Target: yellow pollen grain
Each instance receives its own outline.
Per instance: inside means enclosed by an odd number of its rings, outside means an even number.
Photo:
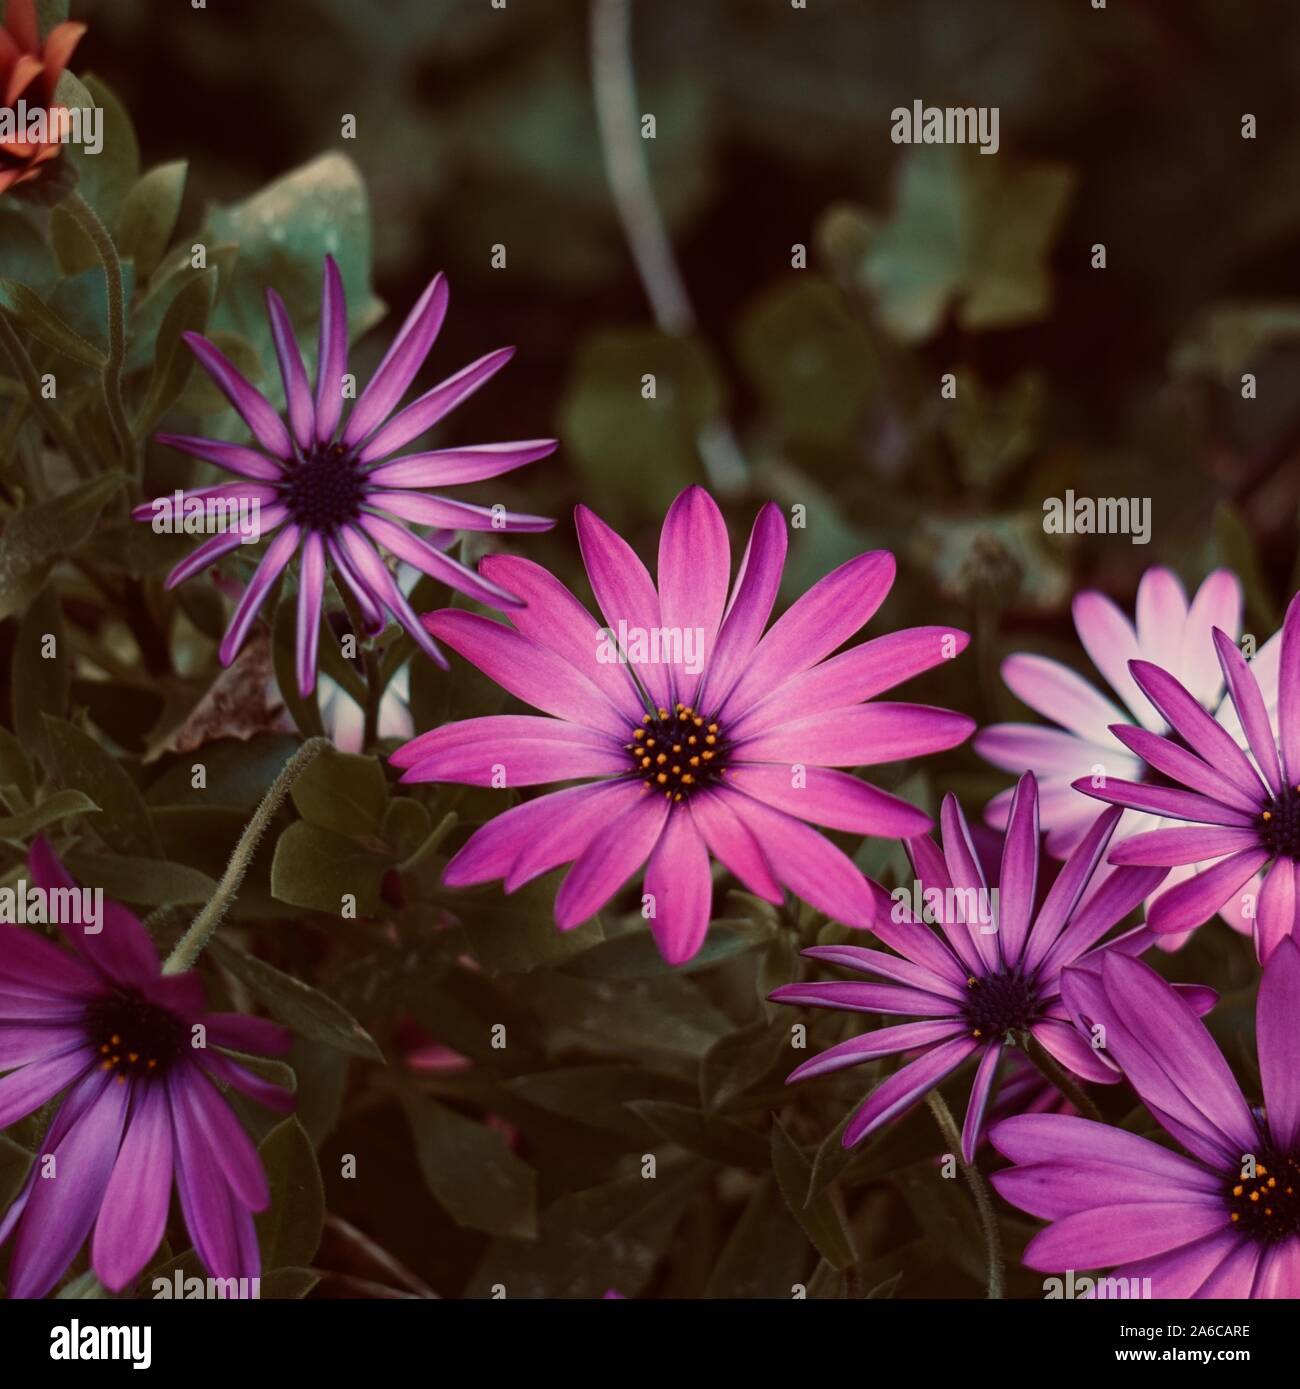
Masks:
[[[660,719],[664,719],[668,717],[668,711],[663,708],[659,708],[658,713]]]
[[[147,1062],[147,1068],[152,1069],[156,1067],[157,1063],[156,1059],[150,1058]]]
[[[682,783],[685,785],[690,785],[694,783],[694,777],[689,773],[687,773],[682,776]]]
[[[696,727],[700,727],[703,726],[704,720],[700,717],[696,716],[698,717],[694,717],[693,722]]]
[[[645,729],[638,729],[634,731],[634,739],[642,739],[646,736]]]
[[[689,759],[690,765],[696,767],[700,765],[700,756],[694,756]]]
[[[1234,1223],[1239,1222],[1240,1218],[1239,1214],[1235,1213],[1231,1213],[1230,1219]]]
[[[688,745],[693,746],[697,745],[697,739],[693,735],[687,738]]]
[[[1257,1191],[1255,1191],[1250,1194],[1250,1200],[1253,1202],[1258,1202],[1260,1198],[1260,1193]]]
[[[121,1044],[121,1039],[119,1035],[115,1034],[111,1036],[110,1041],[113,1046],[117,1046]]]
[[[652,717],[649,713],[643,716],[642,723],[645,725],[649,725],[652,721]]]
[[[667,781],[667,774],[660,772],[656,778],[657,782],[662,785]]]
[[[714,752],[705,750],[701,755],[704,761],[708,761],[712,759],[714,755]]]
[[[139,1053],[132,1052],[128,1054],[128,1060],[133,1064],[139,1060]]]
[[[1232,1193],[1234,1197],[1239,1197],[1243,1195],[1244,1187],[1239,1184],[1233,1188]]]
[[[1262,814],[1262,819],[1269,822],[1272,818],[1272,813],[1266,809]]]
[[[712,745],[716,743],[716,736],[712,734],[706,735],[705,741],[707,745]]]
[[[657,765],[664,765],[667,761],[667,755],[663,753],[657,754],[656,761]]]

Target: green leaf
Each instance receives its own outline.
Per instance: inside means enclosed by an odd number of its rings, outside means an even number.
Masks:
[[[0,726],[0,785],[16,787],[25,800],[31,801],[35,793],[35,783],[32,766],[21,740],[7,728]],[[14,672],[16,698],[19,673],[16,668]]]
[[[0,277],[27,285],[43,297],[53,289],[58,279],[59,266],[32,220],[12,205],[5,205],[9,200],[0,200]]]
[[[767,1164],[767,1145],[758,1133],[730,1120],[708,1115],[684,1105],[669,1102],[635,1101],[627,1106],[664,1138],[688,1150],[729,1166],[763,1169]]]
[[[699,341],[676,338],[647,329],[603,331],[590,337],[578,352],[562,408],[561,430],[568,455],[577,465],[597,506],[615,525],[665,510],[678,491],[701,477],[697,441],[702,430],[718,421],[725,401],[722,379],[707,349]],[[655,398],[643,398],[643,377],[654,376]]]
[[[183,341],[182,334],[191,331],[201,333],[206,329],[217,286],[217,271],[208,269],[193,273],[170,303],[158,329],[152,373],[145,400],[136,419],[135,428],[137,434],[148,433],[182,393],[195,363],[193,355]]]
[[[874,237],[862,267],[863,281],[875,292],[884,324],[907,342],[927,339],[940,328],[949,305],[955,305],[958,325],[971,332],[1035,322],[1048,314],[1051,290],[1047,259],[1074,187],[1074,173],[1060,164],[1024,164],[982,155],[970,145],[922,145],[913,147],[906,158],[897,205],[892,217]]]
[[[91,268],[61,281],[48,301],[48,307],[62,318],[66,326],[102,357],[106,356],[109,345],[107,320],[108,316],[108,295],[106,278],[98,259]],[[134,293],[134,268],[129,261],[121,265],[124,299],[129,303]]]
[[[113,1300],[126,1295],[122,1294],[114,1294],[101,1284],[93,1271],[88,1270],[72,1279],[57,1292],[56,1300]]]
[[[271,893],[279,900],[294,906],[341,916],[345,897],[354,897],[357,916],[373,916],[380,908],[382,879],[392,861],[358,846],[355,840],[305,821],[297,821],[282,832],[276,844],[271,873]]]
[[[306,1297],[320,1280],[320,1274],[311,1269],[295,1267],[281,1267],[270,1270],[262,1276],[259,1295],[262,1300],[298,1300]]]
[[[130,117],[112,90],[96,76],[86,76],[84,86],[65,71],[56,90],[56,98],[69,106],[84,107],[90,104],[102,107],[102,149],[94,155],[79,145],[68,145],[65,155],[79,175],[78,191],[95,210],[111,232],[117,225],[119,214],[126,197],[139,178],[139,147]]]
[[[833,442],[843,436],[860,415],[871,394],[873,364],[869,334],[859,318],[850,313],[843,296],[826,281],[811,273],[803,273],[768,290],[748,308],[737,330],[738,355],[783,432],[790,437]]]
[[[648,1182],[641,1175],[639,1163],[631,1172],[601,1186],[559,1196],[540,1216],[538,1238],[530,1241],[498,1239],[485,1253],[467,1288],[467,1296],[488,1296],[493,1284],[504,1284],[512,1298],[557,1297],[599,1297],[611,1286],[632,1295],[649,1280],[669,1245],[689,1203],[717,1172],[713,1165],[691,1160],[681,1164],[659,1163],[657,1179]]]
[[[458,1225],[496,1235],[530,1239],[537,1235],[537,1173],[511,1151],[504,1133],[467,1118],[427,1097],[410,1094],[403,1097],[403,1104],[414,1136],[417,1156],[428,1190]]]
[[[79,880],[92,882],[113,899],[150,907],[206,903],[214,894],[218,885],[215,880],[197,869],[163,859],[123,855],[88,854],[83,851],[72,851],[65,857],[69,869]]]
[[[71,667],[60,602],[52,586],[43,590],[28,609],[19,624],[13,655],[14,728],[23,745],[36,753],[48,767],[50,762],[49,744],[43,715],[50,713],[62,714],[67,712]],[[47,656],[47,638],[53,638],[54,655]],[[4,553],[4,539],[0,539],[0,554]],[[0,562],[0,576],[5,571]]]
[[[10,518],[0,538],[0,619],[23,610],[36,594],[54,562],[77,549],[89,537],[103,507],[124,483],[124,475],[115,471],[86,482],[57,497],[22,509]]]
[[[263,1267],[269,1271],[286,1268],[299,1268],[310,1263],[319,1245],[325,1214],[324,1192],[314,1151],[309,1138],[297,1119],[290,1116],[277,1125],[261,1144],[258,1150],[270,1184],[271,1200],[268,1209],[255,1217]]]
[[[378,757],[343,753],[331,747],[311,762],[294,784],[291,795],[299,814],[311,824],[355,839],[365,835],[381,838],[388,801],[387,783]]]
[[[175,226],[183,197],[187,173],[187,162],[182,160],[156,167],[139,179],[126,198],[121,212],[117,240],[121,255],[134,261],[138,277],[147,276],[158,263],[166,249]]]
[[[0,280],[0,309],[18,326],[29,332],[40,341],[78,362],[101,370],[108,358],[104,352],[74,330],[56,310],[44,302],[27,286],[11,280]]]
[[[492,975],[527,973],[543,965],[553,965],[589,949],[604,938],[599,921],[594,919],[572,930],[562,931],[555,925],[553,905],[556,890],[563,873],[558,871],[530,882],[511,896],[504,911],[498,890],[467,892],[457,900],[455,910],[477,961]]]
[[[319,991],[249,954],[225,938],[217,935],[209,944],[208,951],[216,960],[249,987],[278,1020],[303,1037],[349,1054],[383,1062],[383,1053],[366,1030],[340,1005]]]
[[[161,851],[146,805],[138,789],[118,762],[90,736],[67,721],[45,714],[44,721],[52,756],[60,778],[66,787],[84,791],[104,812],[95,822],[95,829],[110,848],[122,854],[157,858]]]
[[[0,1132],[0,1209],[7,1210],[22,1188],[30,1171],[33,1158],[32,1154],[10,1138]]]
[[[824,1258],[837,1270],[848,1269],[857,1261],[846,1225],[829,1192],[823,1191],[809,1198],[812,1164],[796,1144],[777,1117],[773,1116],[771,1135],[772,1169],[788,1209]]]
[[[371,290],[370,208],[360,173],[350,159],[339,153],[328,153],[284,176],[234,207],[212,209],[198,239],[208,244],[238,242],[239,254],[231,285],[223,295],[213,326],[240,334],[268,360],[272,347],[264,300],[265,285],[274,285],[283,298],[304,347],[312,343],[312,335],[304,332],[318,323],[323,258],[328,252],[338,261],[348,302],[350,330],[355,338],[382,316],[382,306]]]
[[[25,813],[0,819],[0,838],[25,839],[52,824],[75,815],[96,812],[100,808],[79,790],[64,790],[57,792]]]

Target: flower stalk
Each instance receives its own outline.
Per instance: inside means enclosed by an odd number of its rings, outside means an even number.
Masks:
[[[319,737],[306,741],[284,766],[267,792],[241,836],[215,892],[169,955],[163,967],[164,974],[176,974],[192,968],[236,896],[260,840],[298,777],[319,754],[331,745],[327,738]]]

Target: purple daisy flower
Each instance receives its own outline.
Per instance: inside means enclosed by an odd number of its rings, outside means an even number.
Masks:
[[[0,924],[0,1072],[0,1131],[64,1093],[29,1177],[0,1223],[0,1242],[14,1235],[9,1292],[15,1298],[41,1298],[54,1286],[89,1235],[91,1267],[103,1286],[118,1292],[141,1272],[159,1245],[166,1225],[173,1175],[193,1245],[213,1277],[257,1278],[261,1263],[252,1215],[269,1204],[268,1182],[256,1149],[217,1088],[229,1086],[280,1112],[293,1109],[292,1097],[224,1053],[224,1047],[243,1053],[283,1054],[291,1041],[286,1030],[262,1019],[205,1011],[202,984],[194,972],[164,975],[144,925],[122,905],[105,900],[97,934],[62,926],[75,954],[65,951],[30,929]],[[31,884],[47,893],[77,886],[44,839],[37,839],[28,856]],[[37,1179],[50,1160],[54,1177]]]
[[[1169,737],[1121,724],[1111,730],[1160,780],[1160,784],[1106,778],[1101,786],[1086,778],[1073,783],[1076,789],[1100,800],[1153,813],[1184,823],[1129,838],[1112,849],[1111,863],[1153,865],[1210,864],[1159,895],[1148,909],[1147,923],[1154,932],[1185,932],[1205,922],[1262,870],[1265,876],[1253,908],[1257,955],[1264,963],[1282,938],[1296,933],[1300,876],[1300,594],[1296,594],[1289,606],[1280,636],[1277,712],[1271,717],[1254,671],[1225,631],[1214,629],[1213,644],[1233,706],[1245,733],[1248,751],[1243,751],[1221,723],[1210,717],[1184,685],[1162,668],[1142,660],[1129,663],[1134,680],[1169,723]]]
[[[418,620],[375,546],[476,600],[498,607],[517,607],[521,600],[442,552],[456,530],[545,531],[556,523],[551,519],[469,504],[412,490],[473,482],[497,476],[553,453],[554,439],[478,445],[391,456],[434,425],[493,376],[513,356],[513,347],[490,352],[392,414],[425,361],[445,317],[449,293],[443,275],[436,276],[409,314],[374,375],[342,424],[343,382],[347,367],[347,314],[342,279],[332,256],[325,260],[316,387],[313,395],[286,308],[275,290],[266,290],[269,316],[285,392],[289,425],[213,344],[192,331],[182,336],[253,433],[256,448],[198,437],[159,434],[155,438],[246,479],[183,494],[186,501],[213,497],[258,505],[261,534],[275,533],[233,616],[219,652],[223,665],[232,662],[273,583],[299,550],[297,672],[301,695],[313,690],[326,560],[354,598],[372,635],[383,629],[385,609],[445,669],[446,661]],[[204,542],[168,575],[167,587],[175,587],[241,543],[239,530],[230,529]],[[136,519],[152,520],[158,513],[153,502],[135,511]],[[415,534],[405,523],[436,528],[429,539]],[[174,499],[158,499],[167,516],[175,510]]]
[[[711,915],[711,854],[753,894],[780,903],[785,888],[849,927],[870,927],[876,900],[855,864],[805,821],[853,833],[899,838],[923,833],[932,822],[919,809],[835,768],[884,763],[951,748],[969,736],[974,722],[962,714],[915,704],[865,701],[964,650],[967,634],[936,626],[899,631],[831,655],[872,617],[891,589],[896,565],[887,551],[864,554],[845,563],[804,594],[764,635],[783,571],[788,536],[780,509],[770,502],[760,511],[730,594],[730,545],[721,512],[704,488],[692,485],[675,498],[661,530],[657,586],[631,546],[585,507],[576,508],[576,526],[585,566],[606,627],[547,571],[519,557],[488,556],[483,569],[527,601],[509,614],[513,627],[466,612],[446,609],[423,618],[431,631],[511,693],[551,718],[509,715],[468,720],[425,732],[392,755],[407,780],[513,787],[581,780],[585,783],[517,805],[478,830],[447,866],[443,881],[457,887],[503,878],[507,892],[560,865],[573,863],[555,899],[555,921],[564,930],[588,920],[642,867],[651,930],[666,961],[680,964],[699,951]]]
[[[1140,578],[1134,622],[1105,594],[1091,590],[1076,595],[1072,610],[1078,640],[1119,704],[1059,661],[1023,652],[1008,657],[1002,667],[1004,681],[1020,700],[1058,726],[1006,722],[985,728],[974,738],[974,749],[996,766],[1016,774],[1032,769],[1039,778],[1041,814],[1049,853],[1063,857],[1085,832],[1096,811],[1073,787],[1073,782],[1100,766],[1138,780],[1143,766],[1110,728],[1129,719],[1153,733],[1167,732],[1166,722],[1129,672],[1129,659],[1145,659],[1173,673],[1208,712],[1216,714],[1242,746],[1246,739],[1224,694],[1223,676],[1213,654],[1212,633],[1217,625],[1235,639],[1240,633],[1242,601],[1240,581],[1228,570],[1217,570],[1207,577],[1189,603],[1181,582],[1169,568],[1151,567]],[[1276,702],[1277,641],[1272,641],[1258,652],[1253,664],[1271,709]],[[1126,813],[1115,834],[1116,844],[1132,835],[1166,826],[1162,817],[1134,810]],[[1005,826],[1013,791],[1006,790],[989,802],[984,818],[999,829]],[[1229,906],[1223,915],[1234,928],[1249,935],[1252,924]],[[1166,887],[1194,873],[1192,864],[1172,868]],[[1176,949],[1186,937],[1169,935],[1159,943],[1165,948]]]
[[[1153,934],[1139,927],[1099,946],[1103,936],[1143,899],[1164,874],[1162,868],[1119,869],[1091,892],[1092,879],[1122,813],[1112,808],[1095,818],[1038,906],[1039,838],[1038,790],[1032,773],[1025,773],[1015,790],[995,894],[991,893],[962,810],[950,793],[941,810],[942,848],[927,838],[910,839],[908,846],[924,905],[937,920],[937,933],[897,900],[883,902],[873,931],[897,954],[841,945],[810,947],[804,955],[892,981],[886,984],[840,981],[783,985],[769,996],[775,1002],[921,1019],[849,1038],[802,1064],[787,1078],[790,1083],[901,1052],[916,1055],[877,1087],[853,1116],[841,1140],[849,1148],[913,1104],[970,1057],[979,1056],[962,1134],[963,1159],[970,1162],[979,1143],[983,1116],[1007,1044],[1028,1033],[1056,1060],[1084,1079],[1110,1084],[1119,1078],[1076,1031],[1060,995],[1062,970],[1101,951],[1141,952],[1153,943]],[[1207,1009],[1215,998],[1210,990],[1196,990],[1196,1005]]]
[[[991,1176],[996,1188],[1009,1203],[1052,1223],[1032,1239],[1023,1254],[1026,1266],[1046,1272],[1113,1267],[1116,1277],[1150,1279],[1150,1294],[1162,1298],[1300,1297],[1300,947],[1284,939],[1264,968],[1256,1008],[1258,1062],[1264,1106],[1249,1107],[1225,1059],[1187,1001],[1145,963],[1110,952],[1091,968],[1067,971],[1064,995],[1075,1017],[1096,1034],[1157,1121],[1191,1156],[1120,1129],[1073,1116],[1029,1115],[1011,1117],[990,1129],[992,1144],[1016,1165]]]

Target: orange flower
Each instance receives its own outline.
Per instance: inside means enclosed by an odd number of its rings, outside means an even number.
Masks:
[[[0,107],[16,109],[21,99],[30,110],[50,108],[56,86],[87,26],[68,21],[55,26],[41,43],[34,0],[9,0],[4,26],[0,28]],[[14,186],[39,177],[43,165],[58,156],[59,144],[39,144],[26,141],[21,123],[14,138],[0,138],[0,195]]]

